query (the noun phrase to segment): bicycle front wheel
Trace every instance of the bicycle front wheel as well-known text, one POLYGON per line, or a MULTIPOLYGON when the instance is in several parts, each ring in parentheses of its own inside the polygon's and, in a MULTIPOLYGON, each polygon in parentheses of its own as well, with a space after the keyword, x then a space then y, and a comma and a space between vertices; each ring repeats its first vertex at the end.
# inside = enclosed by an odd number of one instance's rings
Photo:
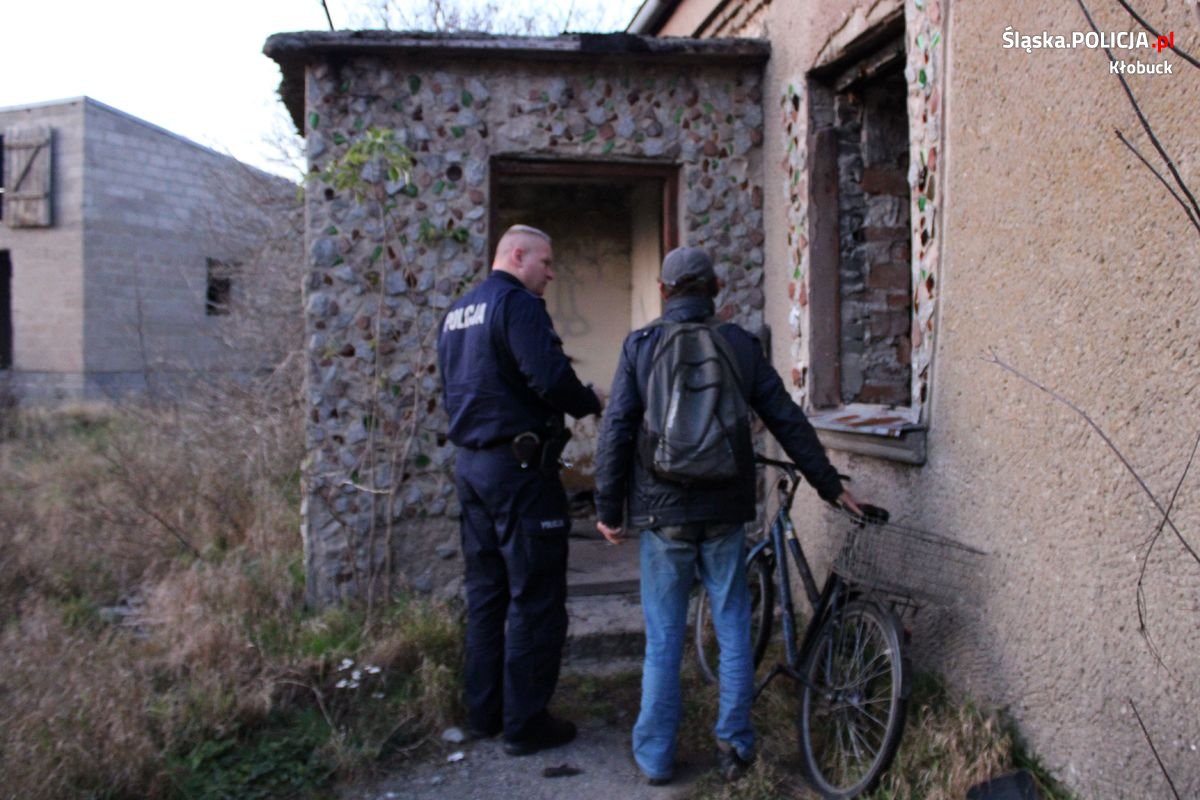
POLYGON ((803 767, 809 782, 826 798, 852 798, 871 790, 888 767, 898 747, 905 719, 907 674, 901 651, 901 632, 895 617, 872 602, 857 600, 847 604, 843 611, 826 619, 803 669, 807 683, 802 690, 798 727, 803 767))
MULTIPOLYGON (((758 668, 763 658, 772 633, 774 608, 773 560, 764 549, 747 565, 747 578, 751 601, 751 642, 754 667, 758 668)), ((693 634, 697 659, 702 678, 706 683, 713 684, 718 683, 718 667, 719 649, 712 620, 709 596, 702 586, 698 589, 693 634)))

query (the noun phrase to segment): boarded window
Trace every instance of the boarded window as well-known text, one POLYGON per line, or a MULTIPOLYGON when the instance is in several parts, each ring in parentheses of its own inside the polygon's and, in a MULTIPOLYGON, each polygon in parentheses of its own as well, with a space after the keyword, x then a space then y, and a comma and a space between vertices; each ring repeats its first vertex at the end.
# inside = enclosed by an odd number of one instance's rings
POLYGON ((11 228, 28 227, 46 227, 52 225, 52 130, 45 127, 23 129, 15 127, 4 132, 3 142, 4 220, 11 228))
POLYGON ((209 257, 206 261, 206 289, 205 310, 206 316, 214 316, 227 315, 231 313, 231 307, 233 284, 233 276, 236 265, 228 264, 209 257))
POLYGON ((815 408, 831 408, 858 403, 903 407, 911 405, 911 283, 907 87, 903 73, 905 54, 901 22, 874 33, 866 47, 813 75, 810 84, 810 210, 812 338, 812 402, 815 408))

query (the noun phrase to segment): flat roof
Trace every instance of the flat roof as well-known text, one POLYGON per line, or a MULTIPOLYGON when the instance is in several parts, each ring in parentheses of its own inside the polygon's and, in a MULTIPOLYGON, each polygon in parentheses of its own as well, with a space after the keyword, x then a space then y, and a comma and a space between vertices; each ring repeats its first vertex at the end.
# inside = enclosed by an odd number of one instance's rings
POLYGON ((303 131, 304 95, 304 69, 309 64, 333 58, 340 59, 362 55, 392 57, 419 56, 423 61, 456 60, 479 58, 493 62, 497 60, 594 63, 645 62, 700 66, 762 64, 770 57, 770 45, 766 40, 742 38, 651 37, 625 33, 596 34, 584 33, 547 37, 510 36, 472 32, 448 33, 374 30, 278 33, 267 39, 262 51, 279 64, 283 75, 279 91, 298 129, 303 131))

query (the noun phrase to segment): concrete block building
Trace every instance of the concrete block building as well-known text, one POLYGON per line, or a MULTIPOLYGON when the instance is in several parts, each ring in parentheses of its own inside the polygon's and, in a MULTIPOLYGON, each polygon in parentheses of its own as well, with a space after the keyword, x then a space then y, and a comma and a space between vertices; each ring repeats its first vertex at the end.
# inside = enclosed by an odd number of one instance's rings
POLYGON ((24 107, 0 109, 0 147, 3 151, 0 205, 0 368, 14 394, 25 400, 102 399, 165 386, 194 371, 253 369, 259 354, 229 347, 235 307, 272 211, 296 195, 292 184, 87 97, 24 107))

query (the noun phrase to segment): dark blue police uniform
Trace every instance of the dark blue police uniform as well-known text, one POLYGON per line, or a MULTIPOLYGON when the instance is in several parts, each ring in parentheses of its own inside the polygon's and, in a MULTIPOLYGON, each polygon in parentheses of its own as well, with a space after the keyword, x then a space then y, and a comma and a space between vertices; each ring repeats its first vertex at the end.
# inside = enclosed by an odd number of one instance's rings
POLYGON ((439 331, 438 354, 451 441, 458 445, 455 479, 462 510, 461 529, 468 611, 465 684, 470 728, 490 735, 503 729, 506 739, 519 740, 535 734, 557 682, 567 626, 566 593, 567 536, 570 527, 567 500, 554 463, 523 451, 523 461, 514 453, 513 440, 529 431, 543 443, 562 430, 564 412, 576 418, 601 412, 596 393, 580 382, 564 353, 542 299, 509 273, 494 270, 482 284, 451 305, 439 331))

